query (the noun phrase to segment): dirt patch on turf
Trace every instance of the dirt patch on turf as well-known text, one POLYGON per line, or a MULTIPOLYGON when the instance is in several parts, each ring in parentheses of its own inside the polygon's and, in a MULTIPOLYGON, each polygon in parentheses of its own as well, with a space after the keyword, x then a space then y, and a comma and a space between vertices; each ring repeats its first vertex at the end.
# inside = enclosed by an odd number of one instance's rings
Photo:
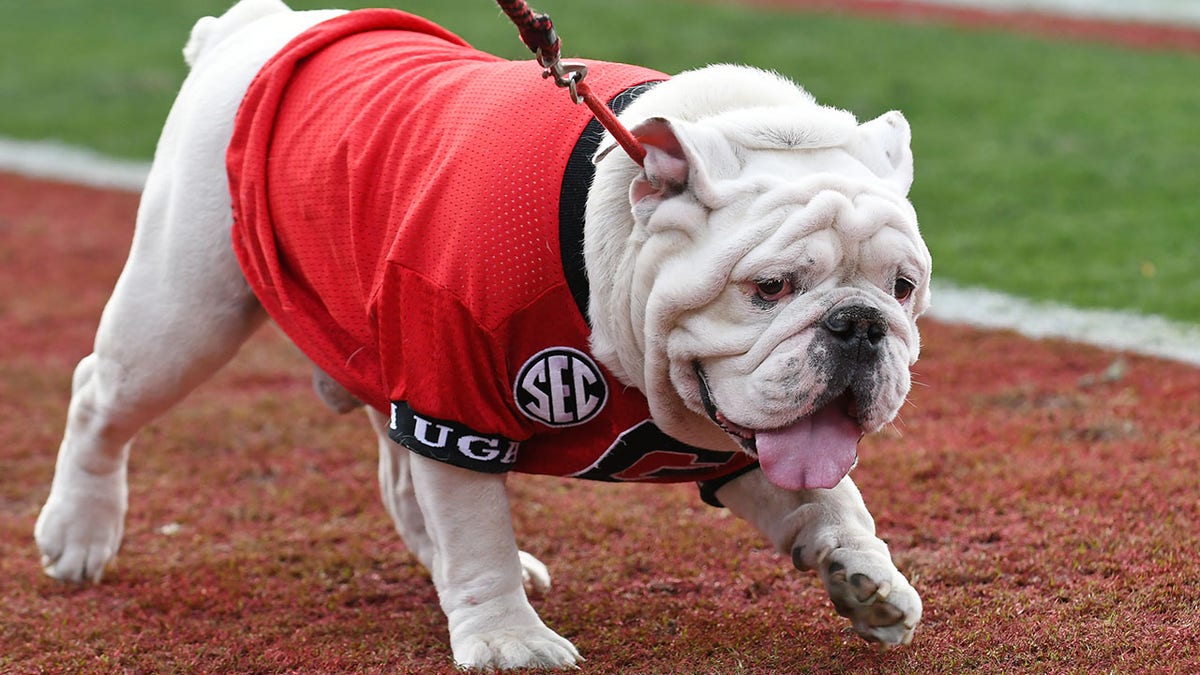
MULTIPOLYGON (((928 323, 911 402, 898 426, 864 441, 856 477, 897 560, 925 597, 925 621, 912 647, 883 654, 857 639, 829 605, 812 576, 793 571, 749 529, 723 511, 702 506, 691 486, 614 486, 519 475, 512 480, 521 544, 552 566, 557 588, 537 603, 547 623, 577 643, 593 673, 734 672, 1192 672, 1200 660, 1197 478, 1200 474, 1200 369, 1066 344, 928 323)), ((42 576, 32 541, 32 523, 48 490, 74 363, 89 351, 95 323, 129 246, 136 199, 126 195, 0 176, 0 575, 3 604, 0 669, 6 672, 450 672, 447 637, 432 585, 397 538, 376 495, 373 438, 360 416, 335 417, 309 393, 304 362, 272 329, 262 331, 229 368, 139 438, 131 466, 131 512, 120 562, 101 586, 65 587, 42 576)))

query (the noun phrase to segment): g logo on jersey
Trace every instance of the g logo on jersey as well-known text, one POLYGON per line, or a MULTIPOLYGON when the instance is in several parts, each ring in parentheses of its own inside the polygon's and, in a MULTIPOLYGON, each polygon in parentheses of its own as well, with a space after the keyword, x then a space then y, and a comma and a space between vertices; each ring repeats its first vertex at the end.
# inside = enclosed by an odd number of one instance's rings
POLYGON ((597 364, 585 353, 566 347, 556 347, 542 350, 527 360, 520 370, 514 383, 514 400, 522 413, 531 419, 552 427, 565 427, 583 424, 597 415, 603 408, 607 400, 608 392, 604 377, 597 364))

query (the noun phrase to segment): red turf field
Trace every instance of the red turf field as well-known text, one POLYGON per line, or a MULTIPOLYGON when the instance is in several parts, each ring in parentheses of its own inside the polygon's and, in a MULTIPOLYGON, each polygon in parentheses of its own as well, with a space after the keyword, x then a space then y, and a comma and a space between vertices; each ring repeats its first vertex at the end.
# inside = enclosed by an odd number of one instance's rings
MULTIPOLYGON (((925 618, 913 646, 883 654, 856 638, 823 598, 815 578, 793 571, 745 525, 698 502, 693 488, 602 485, 536 477, 513 477, 521 545, 550 564, 558 587, 537 604, 546 622, 573 640, 588 659, 585 673, 738 673, 833 672, 904 673, 1118 672, 1195 673, 1200 667, 1200 371, 1179 364, 924 322, 925 350, 916 370, 919 383, 897 429, 864 441, 855 475, 897 560, 924 596, 925 618)), ((42 576, 32 540, 33 521, 48 489, 74 362, 87 353, 97 318, 127 251, 136 197, 0 175, 0 644, 0 672, 441 672, 451 670, 445 629, 430 582, 396 537, 376 494, 373 440, 361 416, 335 417, 309 392, 305 364, 272 329, 263 330, 230 368, 139 438, 131 469, 131 513, 120 563, 100 586, 66 587, 42 576)))

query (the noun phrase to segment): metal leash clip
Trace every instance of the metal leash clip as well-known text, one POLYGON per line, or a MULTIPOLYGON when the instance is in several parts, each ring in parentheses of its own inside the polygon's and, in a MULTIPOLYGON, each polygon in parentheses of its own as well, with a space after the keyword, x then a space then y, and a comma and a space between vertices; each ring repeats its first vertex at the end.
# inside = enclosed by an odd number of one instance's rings
POLYGON ((591 91, 589 86, 583 81, 587 73, 587 66, 579 62, 564 62, 560 61, 561 43, 548 15, 534 13, 525 0, 498 0, 499 6, 519 30, 522 40, 535 55, 538 63, 544 68, 543 78, 552 78, 558 87, 567 89, 574 104, 584 103, 604 128, 611 133, 614 139, 639 166, 643 164, 646 152, 637 138, 620 123, 613 111, 591 91))
POLYGON ((577 86, 587 75, 587 65, 577 62, 566 62, 556 59, 549 64, 542 64, 546 69, 541 76, 545 78, 553 78, 556 85, 568 89, 573 103, 578 104, 584 101, 583 96, 578 93, 577 86))

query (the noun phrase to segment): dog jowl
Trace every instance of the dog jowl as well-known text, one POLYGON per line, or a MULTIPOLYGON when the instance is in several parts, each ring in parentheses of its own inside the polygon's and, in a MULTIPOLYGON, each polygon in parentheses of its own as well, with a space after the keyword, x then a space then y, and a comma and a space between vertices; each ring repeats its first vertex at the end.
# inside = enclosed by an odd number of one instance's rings
POLYGON ((121 543, 127 506, 127 464, 132 436, 210 376, 269 317, 313 361, 317 393, 339 412, 362 407, 378 438, 383 502, 409 549, 431 573, 448 625, 453 660, 467 668, 570 667, 581 658, 573 645, 544 624, 526 598, 526 586, 548 587, 547 568, 516 545, 504 482, 511 470, 606 481, 699 482, 701 498, 749 521, 799 568, 817 571, 836 609, 869 641, 909 643, 922 613, 920 598, 893 562, 851 477, 860 437, 892 422, 906 398, 920 345, 915 320, 929 305, 930 259, 907 196, 913 175, 908 123, 896 111, 861 124, 848 112, 820 105, 794 83, 765 71, 722 64, 671 76, 639 66, 588 61, 590 87, 614 108, 646 149, 644 166, 634 162, 530 62, 508 61, 473 49, 457 36, 421 18, 391 10, 293 12, 276 0, 243 0, 220 17, 199 20, 184 51, 191 70, 166 121, 143 197, 131 253, 99 324, 93 353, 79 363, 53 484, 34 531, 46 573, 64 580, 99 580, 121 543))

